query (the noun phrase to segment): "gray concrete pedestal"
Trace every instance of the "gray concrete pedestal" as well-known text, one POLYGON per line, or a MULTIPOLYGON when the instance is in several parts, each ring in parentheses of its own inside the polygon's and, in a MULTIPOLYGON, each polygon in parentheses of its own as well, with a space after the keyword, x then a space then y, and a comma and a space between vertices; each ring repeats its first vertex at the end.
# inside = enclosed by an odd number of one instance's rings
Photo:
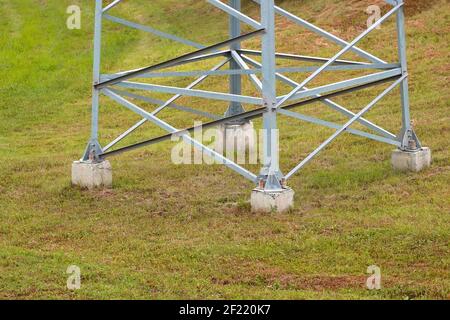
POLYGON ((250 122, 240 125, 223 125, 219 127, 219 136, 216 141, 216 145, 215 149, 224 151, 232 148, 233 151, 243 153, 247 150, 251 152, 254 151, 257 146, 256 142, 257 140, 257 136, 252 122, 250 122))
POLYGON ((251 196, 251 204, 252 212, 273 213, 282 213, 287 211, 293 207, 294 201, 294 195, 295 193, 291 188, 287 188, 280 191, 268 191, 260 189, 253 189, 251 196))
POLYGON ((432 157, 430 148, 424 147, 416 151, 403 151, 398 149, 393 151, 391 161, 392 165, 395 170, 404 171, 409 171, 418 172, 431 166, 432 157))
POLYGON ((75 161, 72 165, 72 184, 84 188, 92 189, 97 188, 112 188, 112 169, 111 165, 109 161, 103 161, 98 163, 92 162, 75 161))

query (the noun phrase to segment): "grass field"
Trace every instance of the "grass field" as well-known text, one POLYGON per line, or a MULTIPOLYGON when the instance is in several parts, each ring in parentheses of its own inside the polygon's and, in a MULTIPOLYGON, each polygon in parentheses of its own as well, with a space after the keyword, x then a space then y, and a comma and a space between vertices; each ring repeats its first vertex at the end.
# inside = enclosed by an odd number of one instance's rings
MULTIPOLYGON (((404 174, 392 171, 389 161, 392 147, 347 135, 342 136, 289 182, 296 192, 295 207, 289 214, 251 214, 248 201, 252 184, 222 166, 175 166, 170 162, 171 142, 149 147, 112 159, 114 171, 114 189, 106 191, 85 191, 70 186, 70 163, 80 157, 89 138, 92 67, 93 0, 0 0, 0 258, 0 299, 165 299, 169 298, 366 299, 448 299, 450 292, 450 95, 449 84, 450 2, 441 0, 429 2, 407 1, 407 20, 412 112, 418 135, 424 144, 433 150, 433 166, 424 172, 404 174), (67 30, 66 7, 77 3, 82 9, 82 30, 67 30), (365 286, 369 265, 378 265, 382 272, 382 290, 368 291, 365 286), (83 284, 80 290, 70 292, 66 287, 68 265, 80 266, 83 284)), ((128 0, 110 13, 204 43, 213 43, 226 38, 227 19, 202 1, 147 0, 128 0)), ((193 49, 106 22, 102 70, 112 72, 141 67, 188 52, 193 49)), ((349 40, 365 29, 367 5, 384 1, 326 0, 285 1, 280 5, 349 40)), ((333 132, 280 116, 283 171, 289 170, 333 132)), ((337 47, 279 18, 279 51, 328 57, 337 52, 337 47)), ((101 142, 106 143, 137 121, 138 117, 102 97, 101 142)), ((391 20, 360 45, 390 61, 396 60, 395 22, 391 20)), ((400 106, 398 95, 392 94, 366 116, 396 133, 400 130, 400 106)), ((380 92, 379 88, 335 99, 357 112, 380 92)), ((222 115, 227 106, 219 102, 205 104, 203 100, 182 98, 178 102, 222 115)), ((179 112, 166 111, 160 116, 179 128, 190 127, 194 120, 179 112)), ((343 123, 344 119, 316 104, 304 109, 304 113, 343 123)), ((159 135, 163 132, 148 124, 125 143, 159 135)), ((216 77, 199 87, 224 90, 225 78, 216 77)), ((246 12, 257 18, 257 8, 246 1, 246 12)), ((313 84, 336 80, 338 76, 328 74, 313 84)), ((190 78, 167 81, 171 85, 186 85, 190 78)), ((247 79, 244 85, 247 94, 256 94, 247 79)), ((257 41, 246 41, 247 47, 258 48, 257 41)), ((198 64, 197 69, 211 66, 198 64)), ((149 111, 155 107, 143 104, 149 111)), ((349 72, 343 78, 357 74, 349 72)))

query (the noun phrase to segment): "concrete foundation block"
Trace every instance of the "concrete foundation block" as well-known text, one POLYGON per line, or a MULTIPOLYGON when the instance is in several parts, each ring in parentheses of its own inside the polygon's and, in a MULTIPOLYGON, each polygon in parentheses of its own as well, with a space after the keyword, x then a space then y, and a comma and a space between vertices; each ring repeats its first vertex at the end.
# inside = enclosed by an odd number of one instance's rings
POLYGON ((431 156, 431 152, 430 148, 423 147, 417 151, 411 152, 403 151, 398 149, 393 151, 391 161, 392 165, 395 170, 404 171, 409 171, 418 172, 422 170, 431 166, 432 157, 431 156))
POLYGON ((251 151, 256 150, 257 146, 257 135, 252 122, 250 122, 240 125, 223 125, 218 128, 219 132, 219 136, 217 140, 216 139, 215 150, 235 150, 233 151, 243 153, 247 150, 251 151))
POLYGON ((295 192, 289 188, 287 188, 281 191, 276 191, 272 192, 259 189, 253 189, 251 196, 251 207, 253 212, 274 213, 282 213, 287 211, 293 207, 294 201, 294 196, 295 192))
POLYGON ((112 188, 112 169, 111 165, 109 161, 105 161, 98 163, 93 163, 87 162, 77 161, 72 163, 72 184, 78 186, 85 188, 91 189, 98 188, 112 188))

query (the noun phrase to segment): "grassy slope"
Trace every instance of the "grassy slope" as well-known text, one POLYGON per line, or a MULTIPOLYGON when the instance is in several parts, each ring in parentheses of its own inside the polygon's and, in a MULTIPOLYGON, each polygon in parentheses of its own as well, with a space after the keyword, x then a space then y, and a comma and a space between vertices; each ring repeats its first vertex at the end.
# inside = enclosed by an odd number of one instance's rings
MULTIPOLYGON (((2 77, 0 81, 0 298, 447 298, 449 293, 450 164, 449 159, 449 1, 437 1, 433 7, 408 6, 408 31, 412 110, 419 136, 434 151, 434 166, 421 174, 403 174, 392 172, 388 161, 391 147, 344 135, 290 182, 296 193, 296 209, 285 215, 250 215, 247 201, 252 185, 226 169, 214 166, 175 166, 170 163, 170 143, 144 149, 113 160, 115 179, 115 190, 88 192, 69 187, 70 161, 79 157, 88 137, 91 69, 92 1, 0 0, 0 49, 2 77), (70 31, 65 28, 65 7, 78 2, 83 10, 82 31, 70 31), (383 275, 383 290, 375 292, 364 289, 366 267, 373 264, 381 266, 383 275), (71 263, 82 268, 82 289, 75 293, 65 289, 66 269, 71 263)), ((129 17, 208 44, 223 38, 226 21, 199 1, 132 0, 117 9, 117 15, 129 17)), ((108 34, 105 38, 104 69, 110 71, 128 69, 175 56, 190 49, 178 49, 170 43, 107 23, 108 34)), ((364 26, 364 1, 345 1, 353 6, 345 10, 338 0, 326 1, 308 0, 297 6, 294 1, 281 1, 282 5, 345 37, 356 35, 364 26)), ((294 133, 283 133, 283 169, 288 170, 329 134, 329 130, 317 128, 281 117, 280 125, 294 133)), ((293 26, 280 19, 276 24, 283 28, 278 49, 290 52, 330 56, 337 48, 321 40, 308 40, 308 33, 296 34, 293 26)), ((112 138, 138 118, 103 99, 102 142, 112 138)), ((367 116, 395 131, 399 128, 399 100, 392 96, 367 116)), ((384 40, 393 29, 392 21, 372 37, 374 52, 387 58, 395 56, 393 41, 384 40)), ((357 111, 378 91, 370 90, 351 99, 347 97, 337 100, 357 111)), ((177 113, 167 112, 163 116, 180 128, 193 124, 177 113)), ((148 125, 133 140, 155 135, 162 132, 148 125)), ((225 105, 213 102, 203 109, 222 113, 225 105)), ((316 115, 325 110, 318 104, 304 111, 316 115)), ((225 80, 213 79, 207 85, 220 88, 225 80)), ((197 105, 202 101, 184 99, 179 102, 197 105)), ((343 120, 331 113, 323 113, 327 119, 343 120)))

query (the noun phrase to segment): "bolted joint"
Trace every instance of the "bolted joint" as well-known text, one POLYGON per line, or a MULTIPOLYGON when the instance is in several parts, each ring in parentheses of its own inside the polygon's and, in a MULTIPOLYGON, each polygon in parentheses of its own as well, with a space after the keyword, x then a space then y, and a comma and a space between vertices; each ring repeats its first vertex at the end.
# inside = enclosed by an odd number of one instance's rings
POLYGON ((268 111, 275 111, 277 110, 276 103, 276 102, 268 100, 269 99, 264 99, 263 104, 264 107, 267 108, 268 111))
POLYGON ((411 127, 402 131, 401 136, 401 144, 402 142, 400 149, 403 151, 407 151, 411 152, 416 151, 422 148, 421 142, 419 140, 413 128, 413 126, 411 123, 411 127))
POLYGON ((85 152, 81 160, 82 162, 99 163, 103 161, 102 157, 101 159, 101 154, 103 153, 102 148, 97 140, 90 140, 86 148, 85 152))
POLYGON ((285 189, 288 189, 287 183, 285 178, 280 175, 282 174, 270 174, 268 175, 260 175, 258 178, 258 183, 256 189, 263 191, 281 191, 285 189))

